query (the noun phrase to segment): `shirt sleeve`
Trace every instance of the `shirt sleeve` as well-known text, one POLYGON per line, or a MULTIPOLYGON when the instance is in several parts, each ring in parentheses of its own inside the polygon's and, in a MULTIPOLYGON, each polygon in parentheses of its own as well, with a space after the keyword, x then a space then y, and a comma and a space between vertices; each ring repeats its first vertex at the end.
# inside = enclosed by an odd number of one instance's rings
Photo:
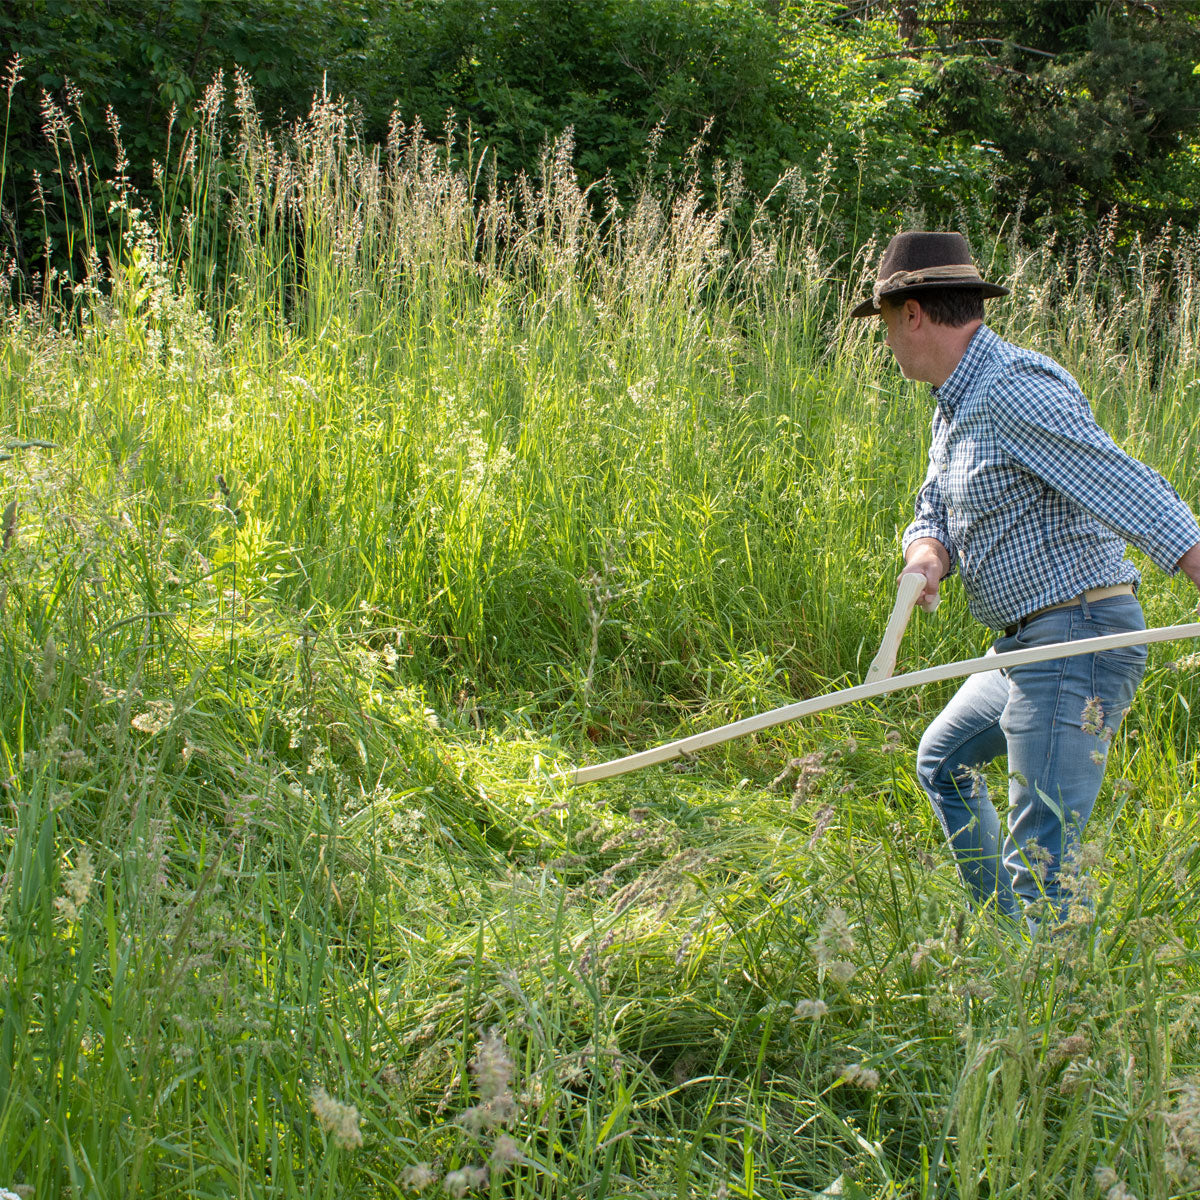
POLYGON ((949 532, 945 503, 938 482, 936 470, 931 460, 924 483, 917 493, 915 504, 915 518, 906 529, 902 538, 902 552, 906 554, 908 548, 915 541, 922 538, 933 538, 946 548, 950 562, 950 573, 954 572, 957 561, 957 549, 949 532))
POLYGON ((988 394, 993 420, 1002 447, 1017 464, 1072 501, 1145 554, 1167 574, 1175 574, 1179 558, 1200 540, 1200 525, 1173 487, 1156 471, 1123 452, 1095 420, 1084 394, 1067 374, 1055 371, 1051 364, 1027 363, 995 380, 988 394))

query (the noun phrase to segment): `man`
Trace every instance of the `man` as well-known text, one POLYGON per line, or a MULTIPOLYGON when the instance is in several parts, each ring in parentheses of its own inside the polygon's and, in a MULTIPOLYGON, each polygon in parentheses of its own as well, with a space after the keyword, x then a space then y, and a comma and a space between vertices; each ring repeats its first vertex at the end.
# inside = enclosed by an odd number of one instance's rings
MULTIPOLYGON (((1136 590, 1141 577, 1124 552, 1130 541, 1169 575, 1182 568, 1200 588, 1200 526, 1173 488, 1155 471, 1124 454, 1096 422, 1075 380, 1054 361, 1001 340, 983 321, 983 299, 1008 293, 980 277, 965 239, 956 233, 906 232, 890 240, 873 293, 850 316, 881 315, 887 327, 887 343, 905 377, 929 383, 936 403, 927 476, 917 495, 915 518, 903 535, 904 571, 924 576, 923 604, 936 598, 941 580, 958 569, 973 616, 1000 633, 993 650, 1000 652, 1145 628, 1136 590)), ((1059 871, 1078 843, 1101 786, 1109 744, 1145 671, 1146 647, 1133 647, 979 674, 970 678, 926 731, 918 749, 917 772, 953 849, 961 875, 975 899, 1011 916, 1042 899, 1062 918, 1072 899, 1059 871), (981 773, 983 765, 1007 752, 1010 785, 1005 835, 981 773)))

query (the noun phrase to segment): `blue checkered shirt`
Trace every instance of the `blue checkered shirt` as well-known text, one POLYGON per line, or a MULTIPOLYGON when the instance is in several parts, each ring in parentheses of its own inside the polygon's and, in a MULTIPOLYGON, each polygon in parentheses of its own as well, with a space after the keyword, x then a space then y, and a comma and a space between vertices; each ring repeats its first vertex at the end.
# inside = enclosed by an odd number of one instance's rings
POLYGON ((961 575, 972 615, 991 628, 1003 629, 1036 610, 1071 598, 1090 588, 1141 581, 1136 567, 1125 558, 1126 543, 1132 543, 1168 574, 1176 572, 1178 559, 1200 539, 1200 526, 1172 486, 1155 471, 1124 453, 1096 423, 1085 396, 1069 373, 1046 356, 1016 347, 981 325, 949 379, 932 391, 936 401, 928 473, 916 499, 915 518, 903 535, 904 550, 917 538, 932 538, 943 544, 961 575))

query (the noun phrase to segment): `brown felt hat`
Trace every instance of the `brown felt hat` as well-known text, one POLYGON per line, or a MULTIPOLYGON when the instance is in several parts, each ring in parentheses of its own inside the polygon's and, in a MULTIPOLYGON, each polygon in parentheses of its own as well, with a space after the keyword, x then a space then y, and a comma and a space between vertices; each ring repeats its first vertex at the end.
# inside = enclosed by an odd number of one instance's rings
POLYGON ((852 310, 851 319, 879 314, 879 300, 885 296, 894 299, 937 288, 974 288, 985 298, 1008 295, 1008 288, 985 282, 975 266, 967 240, 959 233, 912 231, 898 234, 891 239, 882 257, 872 295, 852 310))

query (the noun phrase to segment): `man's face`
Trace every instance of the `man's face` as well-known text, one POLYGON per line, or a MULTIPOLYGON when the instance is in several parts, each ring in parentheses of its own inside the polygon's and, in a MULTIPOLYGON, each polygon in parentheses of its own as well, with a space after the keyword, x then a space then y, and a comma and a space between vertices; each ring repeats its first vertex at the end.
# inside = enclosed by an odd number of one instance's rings
POLYGON ((898 306, 884 302, 880 305, 882 318, 887 328, 886 344, 893 353, 900 371, 906 378, 921 380, 919 355, 920 345, 915 336, 920 324, 921 309, 913 300, 907 300, 898 306))

